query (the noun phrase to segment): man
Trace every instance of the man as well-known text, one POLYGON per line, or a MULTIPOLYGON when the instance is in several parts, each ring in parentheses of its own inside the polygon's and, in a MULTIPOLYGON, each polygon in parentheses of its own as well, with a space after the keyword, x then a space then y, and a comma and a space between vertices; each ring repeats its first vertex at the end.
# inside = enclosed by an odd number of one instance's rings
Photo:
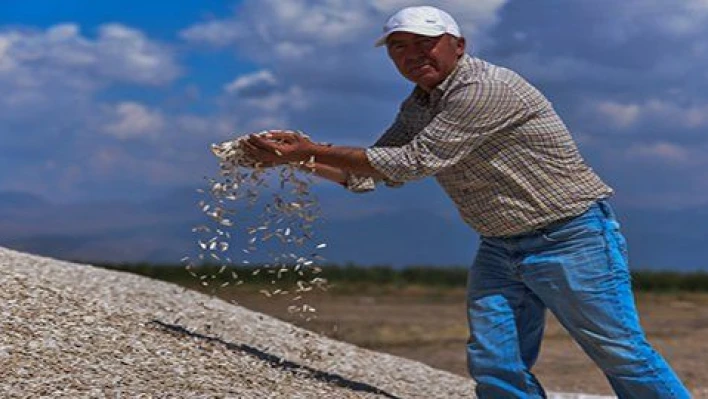
POLYGON ((434 7, 408 7, 394 14, 387 22, 380 41, 400 73, 416 85, 411 95, 404 101, 394 123, 373 146, 367 149, 320 145, 291 132, 273 130, 265 136, 252 136, 246 143, 247 153, 265 164, 275 165, 290 162, 308 162, 315 173, 358 192, 371 190, 377 180, 393 185, 433 175, 458 207, 462 219, 481 234, 481 243, 468 280, 468 314, 470 337, 467 348, 470 375, 476 380, 479 398, 545 398, 544 390, 531 372, 538 355, 545 322, 545 309, 549 309, 605 374, 619 398, 689 398, 689 394, 665 360, 649 346, 639 323, 631 289, 625 242, 607 199, 613 192, 585 163, 567 129, 546 98, 516 73, 465 54, 465 40, 452 16, 434 7))

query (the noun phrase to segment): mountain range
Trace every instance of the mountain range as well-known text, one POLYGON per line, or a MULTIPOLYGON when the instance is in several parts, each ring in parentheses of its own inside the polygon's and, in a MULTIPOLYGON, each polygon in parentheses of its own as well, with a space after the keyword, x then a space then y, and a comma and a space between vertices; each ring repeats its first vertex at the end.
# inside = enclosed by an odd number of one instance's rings
MULTIPOLYGON (((196 254, 198 240, 191 228, 205 223, 208 219, 197 206, 201 195, 192 189, 179 189, 161 196, 145 200, 85 201, 80 203, 60 204, 36 195, 20 192, 0 192, 0 245, 27 252, 69 260, 89 262, 148 262, 178 264, 183 256, 196 254)), ((478 241, 477 235, 456 217, 451 206, 435 196, 419 201, 407 201, 415 189, 399 194, 351 196, 344 191, 325 191, 320 194, 323 217, 315 225, 316 241, 328 244, 321 252, 327 261, 340 264, 387 265, 398 267, 411 265, 464 266, 472 262, 478 241)), ((632 268, 686 271, 708 269, 708 210, 701 208, 677 210, 650 210, 624 207, 617 210, 629 243, 632 268)), ((257 211, 244 208, 240 211, 249 225, 255 225, 257 211)), ((243 232, 232 239, 234 248, 244 248, 247 236, 243 232)), ((274 245, 271 249, 287 251, 274 245)))

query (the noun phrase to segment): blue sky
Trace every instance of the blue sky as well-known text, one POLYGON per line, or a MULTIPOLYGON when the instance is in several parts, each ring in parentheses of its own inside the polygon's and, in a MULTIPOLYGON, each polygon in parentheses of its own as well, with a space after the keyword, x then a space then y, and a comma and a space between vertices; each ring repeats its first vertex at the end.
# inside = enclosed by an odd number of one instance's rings
MULTIPOLYGON (((0 191, 18 191, 38 194, 60 203, 117 198, 149 198, 179 187, 200 187, 203 177, 216 172, 208 144, 264 128, 301 128, 318 140, 350 145, 369 145, 385 129, 410 86, 398 76, 383 51, 372 46, 386 17, 402 6, 422 3, 399 0, 197 1, 183 2, 149 1, 7 0, 0 3, 0 176, 0 191)), ((546 93, 571 129, 589 163, 617 190, 616 200, 621 206, 648 209, 681 209, 708 205, 708 3, 703 0, 551 0, 540 2, 494 0, 462 1, 436 2, 458 19, 475 55, 518 71, 546 93)), ((454 211, 429 182, 405 190, 407 206, 439 205, 441 212, 453 215, 454 211)), ((389 194, 378 197, 384 206, 399 207, 400 198, 389 194)))

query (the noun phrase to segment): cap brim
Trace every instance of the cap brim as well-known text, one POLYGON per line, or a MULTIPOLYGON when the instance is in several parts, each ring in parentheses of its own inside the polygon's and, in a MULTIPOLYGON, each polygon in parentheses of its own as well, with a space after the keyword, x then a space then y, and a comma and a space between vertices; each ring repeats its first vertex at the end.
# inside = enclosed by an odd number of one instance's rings
POLYGON ((375 42, 374 47, 380 47, 386 44, 387 39, 390 34, 397 32, 405 32, 412 33, 424 36, 433 37, 441 36, 447 32, 437 29, 420 27, 408 27, 402 26, 393 29, 383 35, 375 42))

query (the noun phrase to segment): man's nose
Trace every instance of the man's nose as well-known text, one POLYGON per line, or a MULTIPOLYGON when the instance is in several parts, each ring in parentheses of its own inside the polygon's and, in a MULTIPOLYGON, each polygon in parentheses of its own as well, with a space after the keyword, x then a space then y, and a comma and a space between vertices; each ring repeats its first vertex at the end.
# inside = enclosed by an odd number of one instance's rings
POLYGON ((413 45, 408 47, 406 52, 405 53, 405 58, 406 62, 414 62, 420 60, 420 59, 425 57, 425 53, 421 47, 416 45, 413 45))
POLYGON ((409 57, 414 58, 418 58, 425 55, 425 49, 421 45, 417 43, 414 43, 408 46, 407 47, 406 56, 409 57))
POLYGON ((425 57, 423 53, 417 53, 415 54, 411 54, 406 56, 405 61, 406 65, 415 65, 419 64, 425 60, 425 57))

